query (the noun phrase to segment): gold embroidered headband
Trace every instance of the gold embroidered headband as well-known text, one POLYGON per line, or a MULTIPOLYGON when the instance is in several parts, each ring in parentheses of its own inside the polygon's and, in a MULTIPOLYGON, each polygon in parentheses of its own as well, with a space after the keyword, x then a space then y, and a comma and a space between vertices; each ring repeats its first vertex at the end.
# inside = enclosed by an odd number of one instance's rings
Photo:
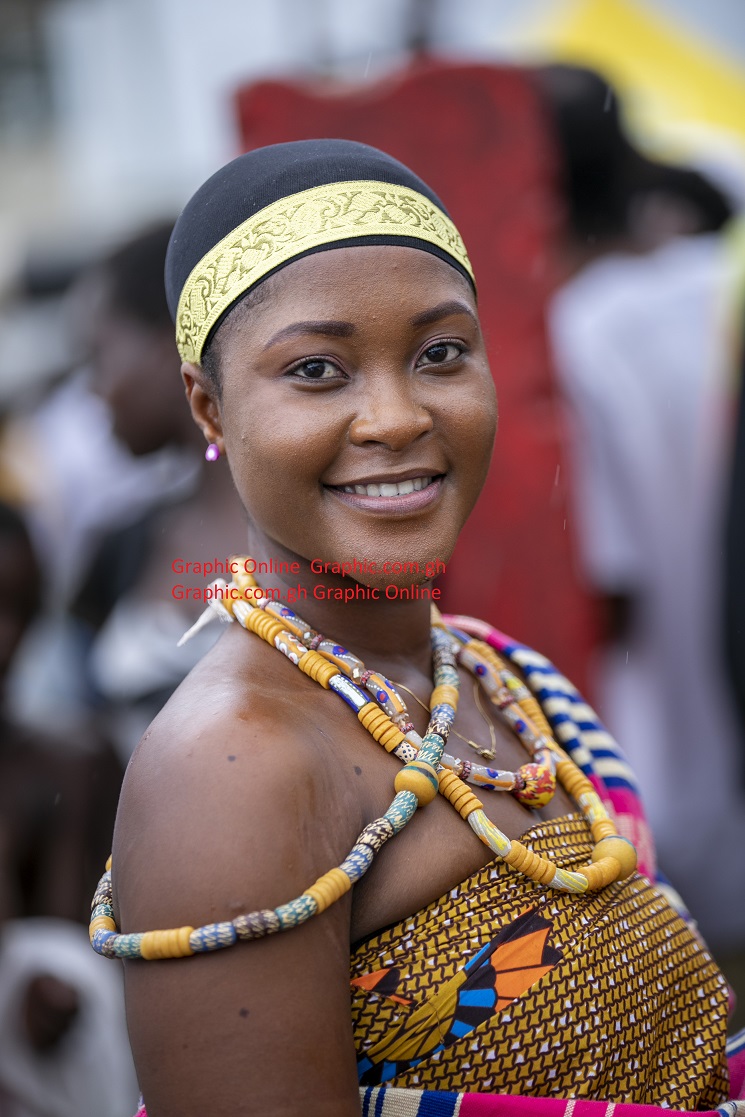
POLYGON ((403 186, 375 181, 350 181, 321 185, 278 199, 245 220, 204 255, 190 273, 180 294, 176 318, 176 342, 182 359, 199 364, 208 335, 228 308, 266 275, 300 255, 324 245, 366 237, 415 239, 434 246, 453 259, 473 279, 473 272, 463 241, 451 220, 423 194, 403 186))

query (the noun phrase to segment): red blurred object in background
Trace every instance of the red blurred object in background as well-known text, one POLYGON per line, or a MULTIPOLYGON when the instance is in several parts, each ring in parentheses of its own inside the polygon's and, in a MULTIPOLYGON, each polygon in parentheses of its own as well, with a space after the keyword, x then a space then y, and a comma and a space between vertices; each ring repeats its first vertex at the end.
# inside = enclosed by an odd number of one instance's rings
POLYGON ((463 533, 442 583, 446 611, 477 615, 547 654, 581 689, 586 689, 588 658, 597 638, 594 601, 578 580, 567 507, 562 414, 547 347, 543 310, 556 279, 556 248, 563 214, 556 183, 557 152, 542 105, 528 77, 515 67, 463 66, 427 59, 383 82, 364 86, 266 81, 244 86, 236 95, 244 151, 277 142, 323 137, 347 138, 380 147, 412 168, 439 194, 465 239, 477 278, 481 319, 500 404, 500 425, 495 454, 484 491, 463 533))

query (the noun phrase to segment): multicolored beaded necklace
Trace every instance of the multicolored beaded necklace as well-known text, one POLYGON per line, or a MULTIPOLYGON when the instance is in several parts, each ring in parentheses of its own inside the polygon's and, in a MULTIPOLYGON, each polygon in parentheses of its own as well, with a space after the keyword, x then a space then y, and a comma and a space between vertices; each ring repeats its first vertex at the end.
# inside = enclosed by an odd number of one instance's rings
MULTIPOLYGON (((243 573, 249 563, 240 558, 234 584, 216 580, 210 613, 240 624, 275 647, 308 676, 343 699, 376 741, 404 762, 394 781, 395 795, 386 813, 366 826, 341 864, 322 875, 300 896, 276 908, 240 915, 232 920, 201 926, 123 934, 117 930, 112 909, 111 858, 95 893, 89 930, 93 948, 103 956, 152 960, 181 957, 216 950, 294 927, 326 909, 364 875, 379 850, 440 792, 495 855, 537 883, 572 893, 598 890, 631 874, 637 866, 634 846, 619 835, 590 782, 556 743, 537 701, 490 646, 446 625, 434 609, 431 630, 434 681, 428 728, 423 738, 416 732, 403 700, 390 682, 341 646, 312 629, 292 610, 263 596, 252 575, 243 573), (553 796, 557 778, 582 811, 595 841, 591 864, 574 871, 560 869, 516 840, 511 840, 484 814, 483 805, 466 783, 486 789, 508 791, 527 807, 543 807, 553 796), (459 692, 458 663, 471 672, 532 757, 530 762, 514 773, 485 767, 451 756, 444 751, 456 714, 459 692)), ((202 617, 190 633, 204 624, 202 617)))

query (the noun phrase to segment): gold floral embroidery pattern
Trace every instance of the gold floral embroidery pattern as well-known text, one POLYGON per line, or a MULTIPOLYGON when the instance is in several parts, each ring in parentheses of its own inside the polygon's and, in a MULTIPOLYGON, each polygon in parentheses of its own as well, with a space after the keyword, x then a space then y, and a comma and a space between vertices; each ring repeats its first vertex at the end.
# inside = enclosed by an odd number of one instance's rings
POLYGON ((411 189, 368 180, 321 185, 277 200, 247 219, 210 250, 192 270, 182 291, 177 312, 176 341, 182 359, 199 363, 206 339, 214 325, 233 302, 268 273, 307 250, 349 238, 383 236, 412 237, 437 246, 454 258, 473 277, 473 272, 461 236, 449 218, 426 197, 411 189))

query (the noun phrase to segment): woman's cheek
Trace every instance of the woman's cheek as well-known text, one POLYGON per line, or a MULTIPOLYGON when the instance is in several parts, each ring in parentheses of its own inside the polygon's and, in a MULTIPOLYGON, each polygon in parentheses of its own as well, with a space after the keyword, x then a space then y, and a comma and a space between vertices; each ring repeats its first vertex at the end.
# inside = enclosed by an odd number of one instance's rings
POLYGON ((478 460, 491 453, 497 426, 497 404, 493 384, 489 375, 490 385, 485 392, 481 383, 463 389, 459 391, 442 417, 445 430, 450 429, 451 435, 450 441, 458 444, 457 452, 459 456, 465 454, 478 460))
POLYGON ((233 434, 230 443, 226 438, 226 448, 229 462, 240 462, 239 471, 233 470, 234 483, 247 511, 259 522, 274 523, 281 521, 288 515, 306 510, 310 496, 316 491, 319 477, 326 467, 325 459, 328 454, 328 439, 324 445, 319 444, 318 432, 285 428, 267 416, 263 421, 253 423, 251 428, 233 434))

